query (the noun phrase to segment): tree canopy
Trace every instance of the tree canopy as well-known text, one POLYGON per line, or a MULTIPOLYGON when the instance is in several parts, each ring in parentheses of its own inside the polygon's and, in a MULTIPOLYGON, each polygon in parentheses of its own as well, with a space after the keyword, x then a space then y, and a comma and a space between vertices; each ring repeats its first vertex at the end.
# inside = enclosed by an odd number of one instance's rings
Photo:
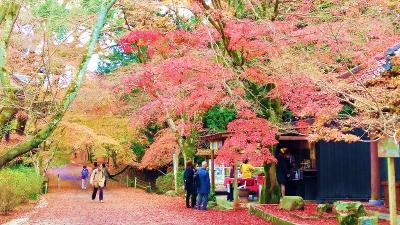
POLYGON ((136 143, 145 148, 140 164, 141 168, 154 168, 170 165, 173 154, 182 155, 185 161, 192 158, 198 133, 227 131, 233 135, 226 140, 218 161, 247 158, 257 164, 276 162, 272 150, 280 134, 307 135, 310 141, 329 140, 357 141, 361 139, 350 131, 360 127, 373 139, 400 134, 399 100, 399 57, 400 29, 397 3, 377 1, 315 1, 311 3, 296 1, 291 2, 202 0, 170 2, 166 1, 84 0, 77 1, 33 0, 22 1, 5 1, 0 5, 1 38, 0 43, 1 91, 0 127, 2 140, 0 155, 0 166, 17 156, 39 147, 43 141, 50 138, 55 147, 92 146, 101 154, 105 150, 116 150, 124 163, 133 163, 136 159, 132 146, 136 143), (149 140, 147 127, 157 125, 149 140), (73 104, 82 83, 83 89, 73 104), (18 141, 5 140, 10 136, 18 141))

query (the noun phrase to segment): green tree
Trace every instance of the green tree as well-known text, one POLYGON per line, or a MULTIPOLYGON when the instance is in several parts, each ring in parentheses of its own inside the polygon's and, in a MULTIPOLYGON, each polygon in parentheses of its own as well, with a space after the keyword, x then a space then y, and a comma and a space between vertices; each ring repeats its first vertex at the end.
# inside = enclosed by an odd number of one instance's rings
POLYGON ((214 106, 208 110, 204 116, 204 126, 209 129, 213 131, 219 132, 223 132, 226 131, 227 125, 230 122, 236 118, 237 114, 236 110, 233 108, 228 108, 217 105, 214 106))
MULTIPOLYGON (((42 142, 48 138, 57 127, 57 126, 62 119, 64 115, 75 98, 80 88, 82 80, 86 72, 90 60, 93 53, 102 30, 106 22, 107 14, 116 1, 117 0, 101 0, 101 5, 97 20, 92 33, 86 53, 82 58, 80 65, 79 63, 78 71, 75 75, 73 81, 71 82, 65 95, 49 123, 37 133, 16 145, 5 149, 0 154, 0 167, 4 166, 4 165, 17 157, 26 153, 39 146, 42 142)), ((5 6, 1 5, 0 12, 5 11, 5 6)))
MULTIPOLYGON (((15 22, 18 16, 21 5, 17 2, 8 0, 0 2, 0 27, 1 31, 0 36, 0 79, 2 91, 0 95, 2 99, 0 104, 4 105, 0 108, 0 128, 2 129, 8 125, 14 117, 17 112, 15 105, 16 98, 13 90, 10 84, 10 77, 8 71, 7 73, 6 65, 7 49, 12 30, 15 22)), ((2 138, 2 133, 0 133, 0 141, 2 138)))

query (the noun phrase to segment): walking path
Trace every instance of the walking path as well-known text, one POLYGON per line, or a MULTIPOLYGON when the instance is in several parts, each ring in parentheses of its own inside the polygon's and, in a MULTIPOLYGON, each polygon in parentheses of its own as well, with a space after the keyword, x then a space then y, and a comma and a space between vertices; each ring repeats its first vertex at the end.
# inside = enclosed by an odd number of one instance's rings
POLYGON ((266 222, 255 216, 248 213, 246 209, 234 211, 219 211, 215 210, 201 211, 185 208, 184 199, 180 197, 170 197, 162 195, 150 194, 138 189, 122 187, 115 183, 105 189, 105 203, 101 203, 97 200, 91 201, 91 189, 83 190, 79 190, 79 182, 72 182, 70 188, 60 190, 43 196, 36 207, 32 210, 7 223, 7 225, 86 225, 90 224, 95 225, 150 224, 164 225, 175 224, 216 224, 221 225, 228 224, 232 225, 241 224, 252 224, 256 225, 267 224, 266 222))

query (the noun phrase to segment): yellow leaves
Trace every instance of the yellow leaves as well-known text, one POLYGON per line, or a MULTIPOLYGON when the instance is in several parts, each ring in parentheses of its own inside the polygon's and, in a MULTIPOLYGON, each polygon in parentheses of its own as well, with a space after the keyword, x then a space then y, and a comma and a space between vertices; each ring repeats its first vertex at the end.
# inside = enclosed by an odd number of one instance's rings
POLYGON ((122 146, 114 139, 110 137, 96 133, 93 129, 81 124, 69 122, 62 122, 59 127, 55 133, 55 137, 57 142, 76 149, 81 148, 85 148, 89 146, 93 146, 99 148, 104 148, 104 146, 112 146, 117 148, 122 146))
POLYGON ((92 129, 87 126, 78 123, 72 122, 61 122, 51 139, 55 147, 59 148, 64 151, 71 151, 71 153, 75 151, 82 150, 92 150, 96 157, 108 157, 111 153, 109 152, 113 151, 116 153, 118 158, 127 163, 133 162, 135 158, 131 152, 129 148, 123 145, 117 140, 110 136, 101 134, 92 129))
POLYGON ((400 12, 400 2, 397 0, 386 0, 385 2, 387 6, 390 10, 397 10, 395 11, 400 12))
POLYGON ((349 143, 359 141, 360 139, 358 136, 350 134, 344 134, 343 131, 336 129, 338 128, 318 127, 320 128, 316 129, 314 133, 310 134, 308 138, 310 142, 311 141, 316 142, 320 140, 329 141, 343 141, 349 143))
POLYGON ((176 28, 176 26, 171 18, 167 16, 155 16, 159 9, 160 4, 155 4, 148 1, 137 1, 125 0, 124 2, 123 0, 125 18, 128 23, 135 26, 135 29, 147 29, 145 28, 170 30, 176 28))

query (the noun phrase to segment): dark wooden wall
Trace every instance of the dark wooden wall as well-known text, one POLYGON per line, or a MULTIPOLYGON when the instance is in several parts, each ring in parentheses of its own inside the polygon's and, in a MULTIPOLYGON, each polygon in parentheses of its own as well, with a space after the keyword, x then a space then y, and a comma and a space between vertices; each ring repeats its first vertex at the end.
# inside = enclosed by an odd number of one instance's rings
POLYGON ((369 143, 359 142, 350 144, 342 142, 320 142, 316 144, 317 156, 317 164, 318 170, 317 187, 317 200, 322 201, 332 201, 342 199, 347 199, 368 200, 370 197, 370 156, 369 143))

